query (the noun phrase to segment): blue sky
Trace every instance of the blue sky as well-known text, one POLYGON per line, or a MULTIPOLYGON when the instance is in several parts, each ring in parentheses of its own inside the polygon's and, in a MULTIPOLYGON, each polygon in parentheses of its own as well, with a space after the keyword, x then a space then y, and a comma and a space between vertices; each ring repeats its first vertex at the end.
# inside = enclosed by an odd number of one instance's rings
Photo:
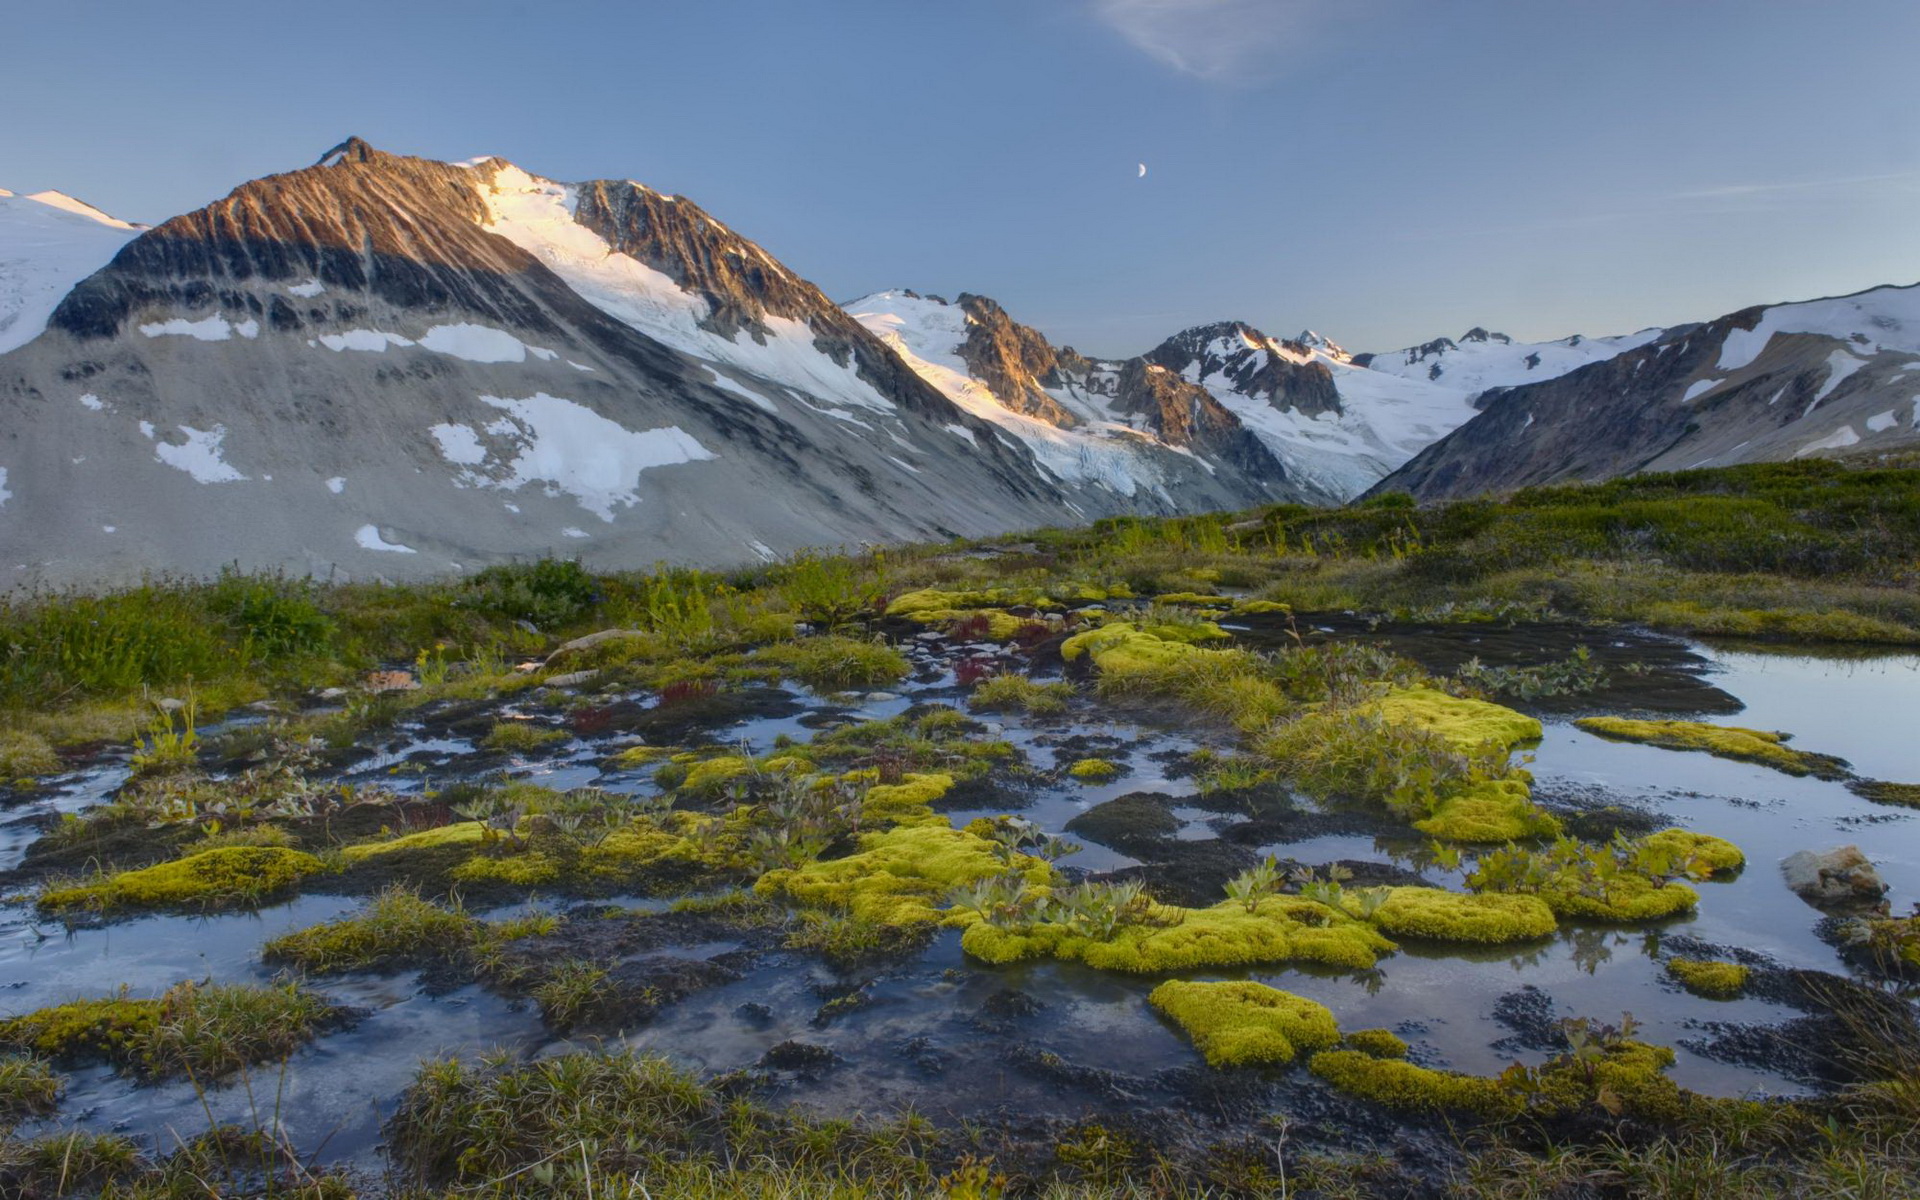
POLYGON ((629 177, 690 197, 841 299, 889 286, 993 295, 1017 318, 1090 353, 1135 353, 1188 324, 1237 317, 1283 335, 1311 326, 1355 349, 1387 349, 1482 324, 1532 339, 1709 318, 1745 305, 1920 280, 1920 105, 1912 100, 1920 4, 1906 0, 860 0, 226 2, 118 3, 8 4, 0 60, 11 115, 0 127, 0 187, 67 190, 127 219, 153 221, 210 202, 247 177, 304 166, 348 133, 393 151, 456 159, 494 152, 551 178, 629 177))

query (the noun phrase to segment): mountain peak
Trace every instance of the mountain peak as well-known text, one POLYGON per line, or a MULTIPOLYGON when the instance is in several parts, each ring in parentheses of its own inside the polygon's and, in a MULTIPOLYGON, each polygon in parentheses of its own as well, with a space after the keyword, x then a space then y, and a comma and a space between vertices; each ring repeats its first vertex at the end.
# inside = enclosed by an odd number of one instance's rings
POLYGON ((380 156, 380 152, 358 136, 350 136, 321 155, 314 166, 329 166, 349 162, 370 162, 380 156))

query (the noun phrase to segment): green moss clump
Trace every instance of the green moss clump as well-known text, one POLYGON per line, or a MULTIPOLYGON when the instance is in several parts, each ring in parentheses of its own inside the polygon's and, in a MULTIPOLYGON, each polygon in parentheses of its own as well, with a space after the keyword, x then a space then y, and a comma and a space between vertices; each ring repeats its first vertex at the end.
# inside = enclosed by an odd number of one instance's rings
POLYGON ((1120 765, 1104 759, 1094 758, 1077 760, 1068 770, 1068 775, 1074 779, 1091 783, 1104 782, 1112 779, 1121 774, 1123 769, 1120 765))
POLYGON ((0 1130, 5 1130, 22 1121, 51 1114, 56 1108, 64 1083, 63 1078, 39 1057, 21 1054, 0 1054, 0 1130))
POLYGON ((1025 928, 1001 928, 981 920, 970 924, 962 938, 962 948, 973 957, 996 964, 1046 957, 1083 962, 1095 968, 1142 974, 1301 962, 1312 962, 1358 970, 1369 968, 1396 946, 1369 924, 1318 903, 1298 897, 1278 896, 1260 900, 1252 913, 1240 901, 1229 901, 1203 910, 1153 905, 1143 922, 1121 926, 1109 940, 1096 940, 1063 924, 1048 922, 1025 928))
POLYGON ((99 1059, 122 1060, 137 1057, 159 1023, 163 1004, 157 999, 129 999, 123 994, 118 997, 77 1001, 47 1007, 0 1023, 0 1044, 62 1061, 79 1061, 99 1059))
POLYGON ((1074 693, 1072 685, 1062 682, 1038 683, 1024 676, 1012 674, 994 675, 977 685, 967 699, 968 707, 982 711, 1016 710, 1037 716, 1056 715, 1065 711, 1074 693))
POLYGON ((973 610, 1018 606, 1040 608, 1059 608, 1060 604, 1038 588, 998 588, 970 591, 953 591, 928 588, 905 593, 893 600, 885 610, 888 617, 906 617, 927 623, 945 622, 954 614, 973 610))
POLYGON ((319 859, 300 851, 274 846, 235 846, 208 850, 156 866, 106 875, 81 884, 51 887, 42 893, 38 902, 42 910, 55 913, 82 910, 146 909, 190 905, 217 907, 255 903, 291 887, 301 879, 326 869, 319 859))
POLYGON ((684 777, 678 785, 681 790, 696 792, 712 790, 729 781, 752 772, 754 768, 753 760, 740 756, 721 756, 692 764, 687 768, 684 777))
POLYGON ((1343 1091, 1391 1108, 1438 1111, 1457 1110, 1488 1118, 1517 1115, 1523 1106, 1519 1098, 1502 1087, 1497 1080, 1426 1068, 1394 1058, 1378 1058, 1357 1049, 1327 1050, 1314 1055, 1308 1064, 1312 1072, 1343 1091))
POLYGON ((1755 763, 1796 776, 1814 776, 1826 779, 1844 779, 1851 775, 1846 761, 1834 757, 1795 749, 1784 745, 1790 734, 1680 720, 1642 720, 1614 717, 1587 717, 1574 722, 1579 728, 1609 739, 1643 743, 1667 749, 1704 751, 1714 756, 1755 763))
POLYGON ((389 965, 427 957, 450 957, 464 950, 471 942, 480 923, 457 907, 448 909, 424 899, 411 889, 396 887, 382 892, 359 914, 296 931, 267 941, 262 952, 266 960, 285 962, 310 972, 321 973, 389 965))
POLYGON ((1505 944, 1536 940, 1553 934, 1558 925, 1551 907, 1537 896, 1505 894, 1473 895, 1419 887, 1396 887, 1371 918, 1380 929, 1391 936, 1481 944, 1505 944))
POLYGON ((156 999, 133 1000, 124 995, 52 1006, 0 1023, 0 1044, 62 1061, 104 1060, 122 1069, 157 1079, 186 1075, 212 1079, 253 1063, 281 1057, 310 1038, 335 1012, 323 999, 292 984, 259 987, 244 985, 197 985, 190 982, 177 985, 156 999))
POLYGON ((1920 808, 1920 784, 1890 782, 1874 780, 1854 780, 1848 784, 1849 790, 1874 803, 1920 808))
POLYGON ((1063 658, 1072 663, 1085 655, 1104 673, 1122 675, 1160 672, 1193 655, 1204 653, 1193 643, 1229 637, 1216 625, 1206 622, 1189 625, 1159 625, 1146 629, 1124 621, 1115 621, 1066 639, 1061 648, 1063 658))
POLYGON ((61 761, 50 743, 43 736, 28 730, 0 730, 0 783, 54 773, 60 769, 61 761))
POLYGON ((1414 822, 1414 828, 1443 840, 1466 843, 1494 844, 1558 835, 1562 828, 1559 820, 1532 803, 1529 785, 1520 778, 1474 780, 1439 802, 1432 815, 1414 822))
POLYGON ((950 774, 931 773, 927 774, 907 774, 899 784, 876 784, 868 788, 862 800, 861 813, 863 822, 873 826, 900 825, 927 825, 948 826, 946 819, 933 812, 930 806, 951 790, 955 781, 950 774))
POLYGON ((1217 1067, 1288 1063, 1299 1053, 1324 1049, 1339 1041, 1339 1032, 1332 1012, 1316 1002, 1251 981, 1207 982, 1168 981, 1155 988, 1148 998, 1151 1005, 1169 1017, 1191 1037, 1210 1065, 1217 1067))
POLYGON ((1733 843, 1715 836, 1676 828, 1657 832, 1639 839, 1640 846, 1653 853, 1667 856, 1674 869, 1692 878, 1701 879, 1741 869, 1745 864, 1745 854, 1733 843))
POLYGON ((1668 973, 1689 992, 1709 999, 1733 999, 1743 990, 1750 975, 1749 967, 1735 963, 1674 958, 1666 963, 1668 973))
POLYGON ((343 847, 342 854, 350 862, 359 862, 377 855, 432 849, 450 845, 480 844, 488 838, 489 832, 485 824, 478 820, 459 822, 417 831, 397 837, 353 844, 343 847))
POLYGON ((1351 1031, 1342 1038, 1341 1047, 1381 1059, 1405 1059, 1411 1049, 1404 1040, 1389 1030, 1381 1028, 1351 1031))
POLYGON ((1365 707, 1392 724, 1425 730, 1441 737, 1458 753, 1473 754, 1490 745, 1507 751, 1526 742, 1537 741, 1544 732, 1539 720, 1491 702, 1456 697, 1430 688, 1400 688, 1365 707))
MULTIPOLYGON (((755 893, 768 897, 784 897, 803 905, 837 911, 867 922, 899 925, 938 921, 945 898, 955 888, 1003 874, 1011 868, 997 843, 941 822, 937 824, 912 824, 861 836, 859 852, 846 857, 769 871, 755 884, 755 893)), ((1044 885, 1052 879, 1051 869, 1042 860, 1015 854, 1010 865, 1031 883, 1044 885)))
POLYGON ((567 739, 570 735, 563 729, 544 728, 524 721, 496 721, 481 744, 485 749, 506 753, 529 753, 567 739))
POLYGON ((904 655, 882 641, 869 641, 836 635, 820 635, 763 647, 756 654, 756 659, 779 667, 787 674, 814 689, 830 691, 856 687, 873 687, 895 683, 906 676, 910 667, 904 655))

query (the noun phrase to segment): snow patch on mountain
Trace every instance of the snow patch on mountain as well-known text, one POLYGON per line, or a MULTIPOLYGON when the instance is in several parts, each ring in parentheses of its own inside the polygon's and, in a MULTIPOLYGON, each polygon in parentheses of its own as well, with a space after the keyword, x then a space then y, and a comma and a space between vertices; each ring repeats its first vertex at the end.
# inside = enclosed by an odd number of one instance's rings
POLYGON ((487 435, 508 441, 510 457, 496 454, 471 426, 450 422, 428 429, 446 462, 464 468, 456 478, 465 485, 514 491, 538 482, 551 494, 569 494, 585 510, 611 524, 615 507, 637 505, 640 472, 657 467, 715 459, 715 455, 676 425, 634 432, 578 403, 542 392, 522 399, 480 396, 481 402, 508 414, 484 426, 487 435))
POLYGON ((319 344, 335 352, 348 351, 383 353, 389 346, 408 347, 415 345, 415 341, 394 333, 376 330, 356 329, 334 334, 322 334, 317 339, 319 344))
POLYGON ((1402 350, 1365 356, 1368 368, 1382 373, 1440 384, 1473 395, 1494 387, 1510 387, 1555 378, 1586 365, 1611 358, 1650 343, 1662 335, 1664 329, 1650 328, 1626 335, 1592 338, 1576 335, 1560 340, 1536 343, 1517 343, 1503 335, 1476 329, 1456 340, 1445 338, 1402 350))
POLYGON ((414 548, 405 545, 386 541, 374 524, 366 524, 356 529, 355 540, 362 549, 411 555, 418 553, 414 548))
POLYGON ((139 325, 140 332, 148 338, 182 336, 205 342, 228 341, 236 333, 246 339, 257 338, 259 331, 258 322, 252 318, 231 323, 218 313, 196 321, 176 317, 160 322, 139 325))
POLYGON ((222 455, 222 444, 226 435, 225 427, 217 424, 208 430, 200 430, 182 424, 179 429, 185 439, 184 443, 157 442, 154 449, 158 460, 190 475, 196 482, 207 484, 246 481, 248 477, 226 462, 222 455))
POLYGON ((1920 284, 1903 287, 1880 287, 1845 296, 1767 307, 1753 330, 1732 329, 1723 340, 1718 365, 1722 370, 1737 370, 1753 364, 1775 334, 1820 334, 1850 344, 1858 354, 1872 355, 1884 350, 1920 353, 1920 284))

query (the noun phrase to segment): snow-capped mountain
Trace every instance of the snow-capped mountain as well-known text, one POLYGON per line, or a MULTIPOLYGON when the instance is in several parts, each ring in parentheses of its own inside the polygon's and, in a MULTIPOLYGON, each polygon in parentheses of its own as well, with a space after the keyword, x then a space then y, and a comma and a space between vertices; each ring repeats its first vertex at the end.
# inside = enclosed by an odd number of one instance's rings
POLYGON ((1424 498, 1454 497, 1533 484, 1597 479, 1644 470, 1672 470, 1774 460, 1860 449, 1907 449, 1920 441, 1920 286, 1877 288, 1841 297, 1749 308, 1704 324, 1665 329, 1619 353, 1543 382, 1490 390, 1481 397, 1482 412, 1378 485, 1377 491, 1406 490, 1424 498))
POLYGON ((689 202, 629 182, 551 183, 494 158, 459 165, 380 153, 354 140, 310 168, 246 183, 222 200, 127 239, 109 263, 65 292, 38 335, 0 358, 0 585, 125 578, 153 569, 205 574, 229 562, 338 576, 420 576, 548 551, 628 568, 659 560, 728 563, 819 545, 985 533, 1074 519, 1067 491, 1051 483, 1022 444, 958 407, 805 281, 689 202))
POLYGON ((103 266, 142 228, 114 218, 74 198, 52 190, 22 196, 0 188, 0 355, 37 337, 60 300, 79 281, 103 266))
POLYGON ((1555 378, 1589 363, 1602 361, 1651 342, 1665 331, 1653 327, 1628 335, 1594 338, 1577 335, 1550 342, 1517 343, 1505 334, 1475 327, 1456 340, 1443 337, 1401 351, 1353 356, 1354 363, 1407 379, 1420 379, 1477 394, 1493 387, 1510 387, 1555 378))
POLYGON ((1066 490, 1076 511, 1123 502, 1130 511, 1198 511, 1286 499, 1323 499, 1324 495, 1294 482, 1286 469, 1239 420, 1204 391, 1145 358, 1114 361, 1088 359, 1068 347, 1055 347, 1034 329, 1016 322, 992 299, 964 293, 953 302, 900 289, 873 294, 845 306, 861 324, 885 341, 915 372, 960 407, 1011 435, 1029 450, 1048 478, 1066 490))
POLYGON ((1338 345, 1310 331, 1292 340, 1275 339, 1242 322, 1226 322, 1182 331, 1149 352, 1147 357, 1206 390, 1250 429, 1302 486, 1339 501, 1355 496, 1473 415, 1473 393, 1452 386, 1380 372, 1358 365, 1338 345))

